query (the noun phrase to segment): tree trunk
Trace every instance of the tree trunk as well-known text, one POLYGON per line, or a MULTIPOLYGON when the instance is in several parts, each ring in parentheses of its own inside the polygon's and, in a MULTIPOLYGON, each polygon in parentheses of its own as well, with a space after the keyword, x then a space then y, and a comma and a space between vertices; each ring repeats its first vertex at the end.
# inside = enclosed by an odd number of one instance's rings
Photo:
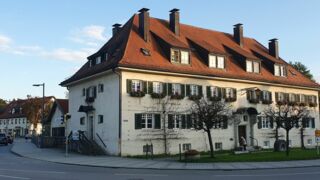
POLYGON ((210 157, 213 158, 214 158, 214 152, 212 140, 210 128, 208 131, 207 129, 208 141, 209 139, 210 153, 210 157))
POLYGON ((302 128, 300 128, 300 133, 301 145, 301 149, 305 149, 304 140, 304 129, 302 128))
POLYGON ((276 127, 275 133, 275 137, 276 143, 279 139, 279 132, 278 131, 279 129, 280 128, 276 127))
MULTIPOLYGON (((163 129, 164 133, 163 131, 164 145, 164 154, 167 155, 168 155, 167 144, 167 135, 166 122, 165 124, 166 120, 165 118, 163 120, 163 129)), ((163 117, 165 117, 167 116, 164 114, 163 117)))
POLYGON ((289 156, 289 130, 286 130, 286 155, 289 156))

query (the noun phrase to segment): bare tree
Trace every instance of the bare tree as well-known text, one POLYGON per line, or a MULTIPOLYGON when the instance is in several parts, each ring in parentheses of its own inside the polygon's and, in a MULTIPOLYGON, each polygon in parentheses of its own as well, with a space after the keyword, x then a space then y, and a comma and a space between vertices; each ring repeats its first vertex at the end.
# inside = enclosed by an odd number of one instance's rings
POLYGON ((279 127, 284 129, 286 132, 286 154, 288 157, 289 153, 289 139, 290 141, 289 134, 290 130, 295 127, 300 127, 302 119, 308 117, 309 113, 308 109, 306 107, 302 106, 293 106, 286 104, 278 104, 275 106, 270 106, 264 110, 265 115, 266 115, 274 119, 276 123, 279 127))
POLYGON ((191 114, 194 119, 193 124, 195 130, 203 130, 207 133, 210 149, 210 157, 214 158, 214 153, 211 130, 214 129, 223 128, 223 129, 227 128, 229 123, 228 121, 233 119, 232 115, 231 106, 226 104, 225 102, 219 101, 208 101, 202 98, 202 99, 194 101, 194 102, 191 108, 191 114))

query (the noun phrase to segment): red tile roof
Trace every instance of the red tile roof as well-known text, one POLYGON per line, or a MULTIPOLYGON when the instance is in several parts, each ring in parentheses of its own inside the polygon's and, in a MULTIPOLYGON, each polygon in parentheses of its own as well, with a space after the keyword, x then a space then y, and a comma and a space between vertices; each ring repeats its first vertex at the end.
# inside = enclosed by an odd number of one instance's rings
POLYGON ((90 57, 103 52, 112 50, 118 52, 112 58, 107 61, 89 68, 88 62, 77 72, 71 77, 60 84, 67 87, 68 84, 81 79, 104 71, 110 69, 118 67, 126 67, 137 68, 145 70, 152 70, 188 74, 199 75, 247 80, 257 81, 305 87, 320 88, 320 85, 308 79, 283 60, 275 58, 268 53, 268 49, 254 39, 245 37, 243 43, 243 47, 241 47, 233 40, 233 35, 226 33, 205 29, 184 24, 180 24, 180 36, 177 36, 170 30, 168 21, 154 18, 150 18, 150 41, 146 43, 139 33, 139 19, 138 15, 134 15, 124 26, 120 32, 109 40, 98 52, 90 57), (174 47, 186 48, 191 50, 191 65, 182 65, 172 64, 161 46, 159 40, 174 47), (211 52, 226 55, 226 70, 210 68, 205 64, 203 60, 191 45, 190 41, 211 52), (234 53, 249 59, 258 59, 262 61, 261 74, 247 73, 244 68, 240 66, 240 61, 233 56, 234 53), (288 65, 288 73, 287 77, 278 77, 274 76, 272 70, 266 65, 270 62, 284 64, 288 65), (145 56, 140 51, 141 47, 150 50, 151 56, 145 56))
POLYGON ((64 114, 68 113, 69 111, 68 103, 68 99, 56 99, 56 103, 58 103, 60 107, 61 107, 64 114))

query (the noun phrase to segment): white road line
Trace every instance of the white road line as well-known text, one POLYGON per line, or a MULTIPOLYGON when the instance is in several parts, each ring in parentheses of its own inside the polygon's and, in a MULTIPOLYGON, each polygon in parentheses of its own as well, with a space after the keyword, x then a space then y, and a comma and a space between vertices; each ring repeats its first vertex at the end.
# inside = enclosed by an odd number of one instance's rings
POLYGON ((116 176, 149 176, 160 177, 164 177, 169 175, 163 174, 128 174, 122 173, 124 174, 120 173, 113 174, 116 176))
POLYGON ((63 174, 67 172, 50 171, 46 171, 34 170, 22 170, 10 169, 6 169, 0 168, 0 171, 7 171, 22 172, 37 173, 48 173, 59 174, 63 174))
POLYGON ((0 177, 8 178, 15 179, 24 179, 27 180, 31 178, 20 177, 14 176, 0 175, 0 177))
POLYGON ((215 177, 237 177, 235 176, 240 177, 238 176, 245 177, 272 177, 277 176, 275 177, 280 176, 290 176, 301 175, 305 175, 320 174, 320 172, 306 172, 302 173, 291 173, 275 174, 260 174, 262 175, 257 174, 253 175, 254 174, 241 174, 225 175, 212 175, 215 177))

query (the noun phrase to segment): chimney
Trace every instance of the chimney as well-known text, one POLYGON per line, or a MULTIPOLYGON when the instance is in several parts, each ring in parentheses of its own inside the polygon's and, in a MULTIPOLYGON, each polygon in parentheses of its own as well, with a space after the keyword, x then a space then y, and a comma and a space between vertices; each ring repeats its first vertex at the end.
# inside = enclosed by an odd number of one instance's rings
POLYGON ((278 39, 274 38, 274 39, 269 40, 269 54, 274 57, 278 59, 279 57, 279 50, 278 43, 278 39))
POLYGON ((173 9, 168 12, 172 12, 170 14, 170 20, 169 24, 170 28, 174 34, 175 33, 178 37, 180 33, 180 24, 179 19, 180 19, 179 15, 180 17, 179 13, 179 9, 173 8, 175 9, 173 9))
POLYGON ((117 34, 121 29, 121 24, 116 23, 116 24, 113 25, 113 29, 112 30, 113 36, 117 34))
POLYGON ((239 47, 243 47, 243 27, 242 25, 244 24, 239 23, 235 25, 234 26, 234 38, 236 42, 241 46, 239 47))
POLYGON ((147 42, 149 41, 149 28, 150 24, 149 19, 149 9, 145 8, 143 8, 139 10, 140 14, 139 15, 139 32, 143 39, 147 42))

